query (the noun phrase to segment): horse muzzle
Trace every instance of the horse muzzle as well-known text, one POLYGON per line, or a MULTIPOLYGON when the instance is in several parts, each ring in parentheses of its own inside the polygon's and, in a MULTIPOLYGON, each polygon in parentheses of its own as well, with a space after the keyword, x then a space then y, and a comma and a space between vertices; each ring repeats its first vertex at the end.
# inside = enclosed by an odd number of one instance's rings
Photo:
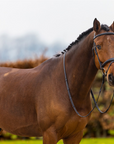
POLYGON ((104 72, 106 77, 107 76, 107 79, 110 86, 114 86, 114 68, 113 67, 110 69, 110 67, 114 63, 114 58, 111 58, 106 61, 102 64, 102 66, 101 66, 104 71, 106 71, 104 72), (109 66, 108 66, 107 70, 104 68, 104 66, 109 63, 109 66), (110 69, 110 70, 109 70, 110 69))
POLYGON ((114 86, 114 76, 111 72, 108 76, 108 82, 110 86, 114 86))

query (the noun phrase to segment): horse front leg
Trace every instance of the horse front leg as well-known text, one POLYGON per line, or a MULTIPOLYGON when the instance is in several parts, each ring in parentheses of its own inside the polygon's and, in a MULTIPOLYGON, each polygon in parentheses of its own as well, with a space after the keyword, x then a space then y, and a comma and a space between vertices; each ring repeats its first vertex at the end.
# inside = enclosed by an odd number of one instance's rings
POLYGON ((56 144, 57 142, 57 135, 53 127, 50 127, 50 128, 46 130, 43 134, 43 144, 56 144))
POLYGON ((75 134, 67 138, 63 139, 64 144, 79 144, 83 136, 83 131, 82 131, 77 134, 75 134))

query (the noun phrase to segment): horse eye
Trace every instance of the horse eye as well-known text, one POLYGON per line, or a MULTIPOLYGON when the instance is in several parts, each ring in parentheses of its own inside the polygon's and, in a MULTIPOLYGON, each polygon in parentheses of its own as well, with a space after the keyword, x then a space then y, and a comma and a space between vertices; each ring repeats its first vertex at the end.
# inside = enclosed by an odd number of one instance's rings
POLYGON ((98 44, 97 47, 100 51, 101 47, 100 44, 99 46, 98 44))

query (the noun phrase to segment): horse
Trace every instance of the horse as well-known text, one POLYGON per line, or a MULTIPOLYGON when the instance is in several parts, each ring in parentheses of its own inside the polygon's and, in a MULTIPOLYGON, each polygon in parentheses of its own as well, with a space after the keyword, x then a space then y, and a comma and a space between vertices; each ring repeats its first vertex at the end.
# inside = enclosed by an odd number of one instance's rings
POLYGON ((101 69, 106 75, 109 85, 114 86, 114 25, 114 21, 110 27, 106 25, 101 25, 99 21, 95 18, 93 22, 93 27, 84 32, 60 54, 58 54, 44 62, 40 65, 34 68, 30 69, 20 69, 12 68, 0 67, 0 128, 13 134, 26 137, 32 137, 30 136, 38 137, 43 136, 43 144, 56 144, 59 140, 63 139, 64 144, 79 144, 83 136, 83 130, 87 124, 90 118, 91 114, 86 117, 80 117, 74 110, 70 101, 67 89, 63 63, 64 62, 67 78, 69 90, 71 94, 71 97, 75 107, 80 115, 84 116, 84 115, 88 114, 92 107, 90 96, 91 87, 98 69, 101 69), (66 59, 63 58, 66 54, 66 59))

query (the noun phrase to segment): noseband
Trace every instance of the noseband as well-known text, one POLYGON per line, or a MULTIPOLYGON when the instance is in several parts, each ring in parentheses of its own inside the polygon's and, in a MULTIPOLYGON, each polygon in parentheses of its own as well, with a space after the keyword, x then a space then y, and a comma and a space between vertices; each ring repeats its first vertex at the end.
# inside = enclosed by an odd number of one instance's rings
POLYGON ((114 58, 111 58, 107 60, 103 63, 100 61, 96 48, 97 48, 99 47, 95 44, 94 39, 95 39, 100 36, 105 35, 114 35, 114 33, 110 32, 106 32, 106 33, 99 34, 95 36, 94 34, 93 43, 93 49, 92 47, 93 55, 95 50, 95 53, 97 56, 99 63, 101 71, 102 69, 103 74, 103 78, 100 90, 98 96, 97 101, 96 101, 93 93, 92 90, 90 91, 94 102, 95 104, 91 111, 87 114, 88 115, 83 116, 80 114, 79 113, 76 108, 73 102, 70 91, 67 77, 65 65, 65 57, 66 53, 64 53, 63 63, 64 71, 66 85, 68 93, 69 99, 74 110, 77 114, 79 116, 83 118, 89 116, 94 109, 96 107, 100 113, 103 113, 102 114, 107 112, 109 109, 113 100, 114 94, 113 92, 113 96, 112 98, 109 106, 106 110, 106 111, 103 112, 100 110, 97 103, 102 89, 102 87, 104 83, 104 79, 107 74, 108 71, 111 65, 114 61, 114 58), (108 63, 109 63, 110 61, 110 63, 107 70, 105 70, 104 66, 108 63))
POLYGON ((94 33, 93 44, 93 49, 92 47, 93 54, 94 56, 94 51, 97 57, 99 62, 100 68, 105 76, 106 76, 109 69, 111 65, 114 61, 114 58, 111 58, 107 60, 103 63, 100 61, 98 54, 96 49, 99 47, 95 44, 94 40, 98 37, 104 35, 114 35, 114 33, 112 32, 108 32, 100 34, 99 34, 95 36, 95 35, 94 33), (108 63, 109 63, 110 61, 110 63, 107 70, 103 67, 108 63))

